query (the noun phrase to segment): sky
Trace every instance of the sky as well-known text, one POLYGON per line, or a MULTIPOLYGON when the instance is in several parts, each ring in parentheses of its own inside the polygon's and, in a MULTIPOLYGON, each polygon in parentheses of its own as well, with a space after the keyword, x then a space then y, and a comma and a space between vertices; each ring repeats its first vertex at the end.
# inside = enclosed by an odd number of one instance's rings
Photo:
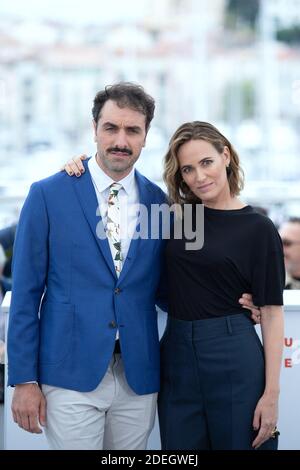
POLYGON ((147 9, 147 3, 149 6, 149 0, 53 0, 1 0, 0 5, 0 17, 7 14, 17 16, 31 20, 47 18, 80 24, 91 23, 108 23, 121 20, 125 22, 142 18, 147 9))

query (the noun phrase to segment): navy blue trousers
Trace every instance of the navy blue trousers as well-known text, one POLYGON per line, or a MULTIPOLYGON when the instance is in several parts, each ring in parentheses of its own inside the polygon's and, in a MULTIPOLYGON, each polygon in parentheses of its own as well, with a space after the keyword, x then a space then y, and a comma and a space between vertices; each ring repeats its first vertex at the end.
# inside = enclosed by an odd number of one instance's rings
MULTIPOLYGON (((264 351, 250 318, 242 313, 224 317, 194 321, 185 321, 169 318, 165 332, 161 341, 161 390, 159 396, 158 405, 162 450, 250 450, 257 432, 254 432, 252 424, 256 405, 264 390, 265 378, 264 351)), ((277 450, 278 438, 266 441, 259 449, 263 450, 277 450)))

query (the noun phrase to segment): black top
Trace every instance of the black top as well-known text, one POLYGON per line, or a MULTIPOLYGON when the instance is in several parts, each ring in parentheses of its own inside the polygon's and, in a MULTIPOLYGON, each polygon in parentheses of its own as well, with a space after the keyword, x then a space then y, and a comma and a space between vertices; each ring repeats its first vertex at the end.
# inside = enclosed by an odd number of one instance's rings
POLYGON ((186 239, 171 239, 167 244, 166 257, 169 297, 169 315, 175 318, 185 320, 195 320, 216 317, 245 312, 238 301, 243 293, 252 293, 254 305, 260 306, 269 305, 283 305, 283 291, 285 283, 285 273, 282 243, 277 230, 270 219, 258 213, 249 205, 241 209, 233 210, 223 210, 204 208, 204 244, 201 250, 193 251, 185 250, 186 239))

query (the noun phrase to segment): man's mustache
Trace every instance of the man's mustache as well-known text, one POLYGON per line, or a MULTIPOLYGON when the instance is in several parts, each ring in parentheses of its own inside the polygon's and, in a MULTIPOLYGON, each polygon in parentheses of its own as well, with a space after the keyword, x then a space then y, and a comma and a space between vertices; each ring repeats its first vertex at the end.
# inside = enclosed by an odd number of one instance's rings
POLYGON ((125 153, 129 155, 132 155, 132 151, 130 149, 126 148, 112 147, 114 148, 109 148, 108 150, 109 154, 111 152, 118 152, 125 153))

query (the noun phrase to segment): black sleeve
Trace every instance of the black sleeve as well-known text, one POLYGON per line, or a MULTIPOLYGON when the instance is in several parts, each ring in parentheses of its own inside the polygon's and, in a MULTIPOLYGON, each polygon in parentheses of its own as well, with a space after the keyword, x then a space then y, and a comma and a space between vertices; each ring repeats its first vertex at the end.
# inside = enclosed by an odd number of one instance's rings
POLYGON ((285 284, 285 271, 283 251, 281 239, 276 228, 270 220, 265 218, 264 223, 260 225, 255 238, 253 258, 252 281, 253 304, 259 306, 272 305, 283 305, 283 292, 285 284))

